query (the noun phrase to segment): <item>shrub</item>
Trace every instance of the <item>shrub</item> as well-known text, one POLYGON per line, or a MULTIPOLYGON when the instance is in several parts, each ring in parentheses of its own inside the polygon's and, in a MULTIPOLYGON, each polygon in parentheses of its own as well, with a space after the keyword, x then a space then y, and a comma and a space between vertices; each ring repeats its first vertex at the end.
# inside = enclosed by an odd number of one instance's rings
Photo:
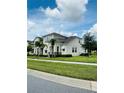
POLYGON ((48 57, 48 55, 43 55, 31 54, 27 54, 27 56, 35 56, 44 57, 48 57))
POLYGON ((27 56, 34 56, 34 54, 32 53, 27 53, 27 56))
POLYGON ((62 54, 64 55, 60 55, 60 57, 72 57, 72 54, 62 54))
POLYGON ((38 55, 41 57, 48 57, 48 55, 38 55))
POLYGON ((80 56, 88 56, 88 53, 81 53, 80 56))
POLYGON ((56 57, 61 57, 63 55, 56 55, 56 57))

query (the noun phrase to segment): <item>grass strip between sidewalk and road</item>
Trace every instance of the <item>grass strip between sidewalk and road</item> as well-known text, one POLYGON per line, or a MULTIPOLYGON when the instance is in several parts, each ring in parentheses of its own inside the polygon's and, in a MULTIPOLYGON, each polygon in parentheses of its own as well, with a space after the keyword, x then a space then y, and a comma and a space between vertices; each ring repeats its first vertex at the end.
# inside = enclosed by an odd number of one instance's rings
POLYGON ((75 78, 88 80, 92 80, 96 81, 97 79, 97 66, 80 65, 74 64, 68 64, 60 63, 44 62, 31 60, 27 60, 27 67, 30 69, 32 69, 36 70, 50 73, 59 75, 71 77, 75 78))
POLYGON ((50 58, 46 57, 32 56, 28 56, 28 58, 38 59, 47 60, 57 60, 62 61, 66 61, 70 62, 68 61, 73 62, 82 62, 93 63, 97 63, 97 59, 96 55, 93 55, 89 57, 85 56, 80 56, 66 57, 60 57, 50 58))

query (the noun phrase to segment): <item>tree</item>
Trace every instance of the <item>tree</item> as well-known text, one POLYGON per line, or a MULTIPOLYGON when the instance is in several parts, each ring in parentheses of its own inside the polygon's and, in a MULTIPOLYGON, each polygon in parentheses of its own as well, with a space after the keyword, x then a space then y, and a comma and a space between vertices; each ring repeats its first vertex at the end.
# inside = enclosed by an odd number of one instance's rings
POLYGON ((43 38, 40 38, 39 36, 39 41, 40 45, 39 46, 41 50, 42 56, 43 54, 43 50, 46 45, 43 43, 43 38))
POLYGON ((28 55, 30 54, 28 53, 33 51, 33 47, 29 44, 27 47, 27 51, 28 55))
POLYGON ((92 51, 97 51, 97 41, 95 39, 92 43, 92 51))
POLYGON ((52 50, 52 57, 54 57, 54 47, 56 40, 55 39, 51 39, 50 41, 52 50))
POLYGON ((38 47, 39 51, 37 51, 39 56, 41 54, 43 55, 43 49, 45 46, 44 42, 43 44, 43 39, 44 38, 38 37, 38 41, 35 42, 35 46, 38 47), (40 52, 41 52, 41 53, 40 53, 40 52))
POLYGON ((35 47, 37 47, 37 54, 39 57, 40 53, 39 52, 40 42, 38 41, 35 42, 35 47))
POLYGON ((84 40, 84 44, 82 45, 83 49, 84 47, 86 51, 87 49, 88 55, 88 56, 91 55, 91 51, 94 50, 98 49, 97 48, 97 43, 93 34, 92 36, 91 33, 86 33, 83 38, 84 40))

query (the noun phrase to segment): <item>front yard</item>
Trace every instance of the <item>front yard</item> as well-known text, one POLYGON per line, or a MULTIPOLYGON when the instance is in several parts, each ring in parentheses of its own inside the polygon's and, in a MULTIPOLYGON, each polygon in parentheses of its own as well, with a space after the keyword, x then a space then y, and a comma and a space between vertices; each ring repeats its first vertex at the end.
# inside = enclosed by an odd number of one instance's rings
POLYGON ((68 64, 60 63, 44 62, 29 60, 27 60, 27 67, 30 69, 32 69, 46 72, 54 74, 58 74, 59 75, 71 77, 76 78, 89 80, 93 80, 96 81, 97 79, 97 66, 90 66, 84 65, 68 64))
POLYGON ((93 55, 89 57, 85 56, 80 56, 66 57, 58 57, 52 58, 44 57, 32 56, 28 56, 28 58, 34 58, 48 60, 55 60, 66 61, 70 61, 75 62, 73 61, 78 62, 84 62, 93 63, 97 63, 97 56, 95 55, 93 55))

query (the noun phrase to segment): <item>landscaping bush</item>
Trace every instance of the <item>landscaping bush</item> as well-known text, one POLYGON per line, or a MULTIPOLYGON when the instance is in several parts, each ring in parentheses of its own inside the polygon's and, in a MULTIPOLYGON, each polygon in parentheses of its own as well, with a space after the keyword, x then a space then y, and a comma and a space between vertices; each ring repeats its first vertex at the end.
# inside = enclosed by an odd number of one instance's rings
POLYGON ((48 57, 48 55, 38 55, 41 57, 48 57))
POLYGON ((63 55, 56 55, 56 57, 61 57, 63 55))
POLYGON ((43 55, 31 54, 27 54, 27 56, 35 56, 44 57, 48 57, 48 55, 43 55))
POLYGON ((97 55, 97 51, 92 51, 92 55, 97 55))
MULTIPOLYGON (((57 55, 54 57, 72 57, 72 55, 70 54, 66 54, 62 55, 57 55)), ((49 56, 52 57, 52 55, 49 56)))
POLYGON ((61 55, 60 57, 72 57, 72 54, 63 54, 65 55, 61 55))
POLYGON ((27 52, 27 56, 34 56, 34 54, 28 53, 27 52))
POLYGON ((81 53, 80 56, 88 56, 88 53, 81 53))

